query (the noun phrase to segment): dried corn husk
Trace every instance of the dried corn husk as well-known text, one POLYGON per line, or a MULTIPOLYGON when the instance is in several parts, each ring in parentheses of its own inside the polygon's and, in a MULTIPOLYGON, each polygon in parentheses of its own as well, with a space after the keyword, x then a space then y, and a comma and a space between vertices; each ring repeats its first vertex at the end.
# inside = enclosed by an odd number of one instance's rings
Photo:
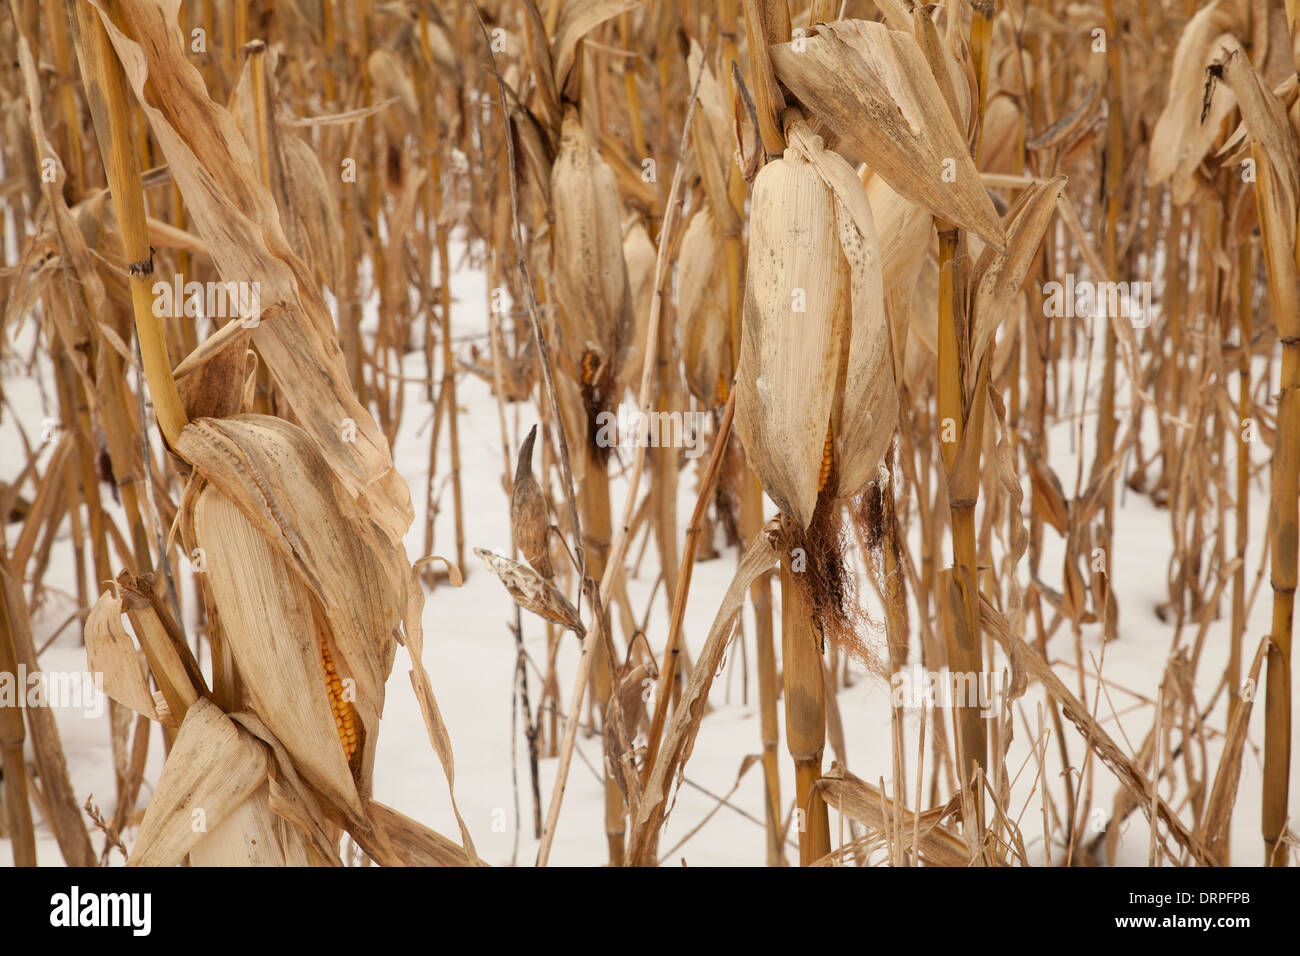
POLYGON ((558 588, 527 566, 481 548, 474 548, 475 553, 481 558, 488 569, 501 580, 510 594, 519 605, 545 619, 572 630, 580 636, 585 633, 578 612, 558 588))
POLYGON ((643 222, 637 219, 628 230, 623 241, 623 252, 626 263, 634 312, 633 326, 620 379, 629 381, 640 372, 643 362, 643 352, 653 298, 657 251, 643 222))
POLYGON ((176 737, 141 824, 139 834, 128 859, 128 865, 153 866, 173 866, 263 785, 268 775, 268 759, 262 746, 210 701, 201 698, 190 707, 176 737))
POLYGON ((754 182, 740 366, 738 373, 736 426, 749 458, 766 491, 780 507, 807 527, 817 503, 826 435, 832 434, 837 498, 857 494, 874 475, 897 419, 897 398, 888 355, 880 256, 869 204, 854 171, 842 157, 823 148, 820 139, 796 123, 784 158, 765 166, 754 182))
POLYGON ((361 815, 361 801, 334 724, 321 657, 318 629, 309 590, 240 510, 215 488, 209 487, 200 494, 193 513, 195 540, 206 553, 206 573, 238 671, 254 709, 289 752, 304 779, 339 806, 361 815))
POLYGON ((191 848, 189 854, 191 866, 199 867, 305 867, 313 864, 306 837, 289 822, 275 813, 271 807, 268 784, 264 784, 227 816, 209 828, 208 834, 191 848))
POLYGON ((568 111, 563 124, 560 152, 552 171, 553 244, 556 299, 561 311, 558 322, 566 371, 582 385, 602 391, 604 400, 613 396, 615 373, 624 366, 623 350, 627 347, 634 324, 627 267, 623 252, 618 193, 613 172, 590 143, 575 110, 568 111))
POLYGON ((1230 0, 1214 0, 1196 12, 1186 25, 1175 50, 1166 104, 1154 128, 1148 162, 1148 174, 1152 183, 1157 184, 1172 178, 1174 201, 1182 204, 1190 199, 1195 185, 1194 174, 1220 134, 1223 122, 1237 104, 1231 89, 1219 85, 1212 90, 1208 104, 1204 104, 1206 67, 1224 55, 1232 33, 1240 29, 1239 4, 1230 0))
POLYGON ((678 270, 678 311, 681 328, 682 353, 688 387, 697 400, 707 407, 723 404, 727 397, 725 392, 733 366, 726 283, 719 279, 725 272, 725 254, 723 238, 713 218, 710 206, 706 204, 695 213, 682 237, 678 270))

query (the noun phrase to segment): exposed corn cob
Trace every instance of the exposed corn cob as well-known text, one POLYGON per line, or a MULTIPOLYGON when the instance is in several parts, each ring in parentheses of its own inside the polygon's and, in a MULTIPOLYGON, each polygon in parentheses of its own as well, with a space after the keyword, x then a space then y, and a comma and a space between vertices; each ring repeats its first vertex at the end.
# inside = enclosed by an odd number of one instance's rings
POLYGON ((580 364, 581 384, 589 386, 593 384, 599 367, 600 358, 595 351, 588 349, 581 354, 580 364))
POLYGON ((717 380, 716 389, 716 400, 719 405, 723 405, 727 402, 729 395, 729 385, 726 376, 720 372, 717 380))
POLYGON ((328 646, 328 642, 322 634, 320 639, 321 657, 325 672, 331 708, 339 738, 344 750, 346 759, 350 760, 357 749, 358 738, 356 730, 355 711, 352 704, 344 699, 342 681, 337 671, 328 646))
POLYGON ((833 460, 833 426, 828 423, 822 456, 818 487, 819 495, 825 486, 829 477, 833 460))

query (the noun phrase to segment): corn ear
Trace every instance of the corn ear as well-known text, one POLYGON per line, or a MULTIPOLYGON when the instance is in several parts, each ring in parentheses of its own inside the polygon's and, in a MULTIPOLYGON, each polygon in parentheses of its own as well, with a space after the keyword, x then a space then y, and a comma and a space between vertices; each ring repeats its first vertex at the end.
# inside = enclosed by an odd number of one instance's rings
POLYGON ((792 147, 779 159, 763 167, 753 183, 741 353, 737 379, 735 427, 763 487, 781 509, 807 528, 816 504, 822 452, 835 393, 837 371, 851 308, 851 272, 839 248, 833 195, 804 156, 792 147))
POLYGON ((705 204, 691 219, 681 240, 678 283, 678 312, 681 325, 682 354, 688 387, 696 399, 707 406, 725 403, 732 361, 726 284, 718 280, 726 266, 723 238, 715 223, 710 206, 705 204))
POLYGON ((220 613, 238 671, 256 712, 289 752, 303 778, 338 805, 360 814, 361 804, 344 749, 338 737, 321 654, 311 594, 280 555, 234 504, 213 487, 202 491, 194 508, 194 538, 206 553, 207 579, 220 613))
POLYGON ((613 172, 588 139, 576 111, 570 109, 563 122, 560 151, 552 170, 552 207, 554 214, 555 297, 560 308, 558 325, 570 374, 588 386, 598 385, 597 378, 610 377, 623 365, 623 353, 633 329, 632 301, 623 249, 618 192, 613 172))
MULTIPOLYGON (((634 317, 628 347, 624 350, 625 358, 619 379, 631 381, 639 374, 643 361, 643 351, 652 303, 657 255, 656 248, 643 222, 637 219, 628 230, 623 242, 623 250, 630 286, 634 317)), ((664 307, 668 304, 665 298, 664 307)))

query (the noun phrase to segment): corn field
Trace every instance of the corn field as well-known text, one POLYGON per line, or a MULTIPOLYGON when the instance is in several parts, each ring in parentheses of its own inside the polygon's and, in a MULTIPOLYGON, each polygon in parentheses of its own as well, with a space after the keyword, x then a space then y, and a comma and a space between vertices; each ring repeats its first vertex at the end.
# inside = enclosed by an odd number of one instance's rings
POLYGON ((0 515, 0 859, 18 866, 709 865, 826 866, 1282 866, 1298 863, 1291 671, 1300 496, 1300 8, 1298 0, 679 0, 8 0, 0 21, 0 515))

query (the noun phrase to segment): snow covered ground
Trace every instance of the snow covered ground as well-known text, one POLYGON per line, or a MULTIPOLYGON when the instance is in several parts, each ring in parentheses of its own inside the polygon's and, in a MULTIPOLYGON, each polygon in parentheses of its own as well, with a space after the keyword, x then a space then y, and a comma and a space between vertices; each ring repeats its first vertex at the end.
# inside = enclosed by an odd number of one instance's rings
MULTIPOLYGON (((467 554, 464 587, 441 586, 427 598, 425 661, 455 748, 458 802, 481 856, 492 865, 531 864, 537 854, 522 716, 512 730, 512 687, 515 671, 512 603, 500 583, 471 553, 474 546, 509 554, 509 503, 502 485, 501 439, 495 401, 483 381, 462 375, 459 393, 467 554)), ((715 709, 706 717, 659 844, 664 863, 679 865, 761 865, 764 861, 761 766, 753 766, 721 809, 716 801, 734 788, 745 757, 761 752, 754 653, 741 654, 738 641, 732 644, 709 700, 715 709), (706 825, 677 847, 715 809, 706 825)), ((1154 615, 1154 606, 1166 599, 1165 575, 1171 546, 1168 513, 1154 508, 1148 499, 1128 491, 1116 519, 1111 575, 1121 607, 1121 638, 1103 648, 1096 626, 1083 629, 1084 658, 1101 661, 1110 696, 1102 695, 1096 716, 1130 755, 1151 727, 1154 701, 1175 628, 1154 615)), ((374 780, 376 798, 450 836, 457 832, 444 781, 409 683, 405 650, 400 648, 389 684, 374 780)), ((606 860, 600 738, 580 735, 551 860, 555 865, 598 865, 606 860)), ((864 675, 839 695, 850 771, 891 788, 889 687, 864 675)), ((75 710, 56 711, 77 799, 91 798, 110 816, 114 794, 107 715, 92 719, 75 710)), ((418 509, 407 543, 412 560, 421 556, 429 413, 419 386, 411 384, 394 455, 418 509)), ((1257 706, 1252 717, 1231 835, 1234 863, 1256 865, 1263 857, 1259 833, 1263 714, 1257 706)), ((1012 775, 1025 764, 1011 791, 1031 860, 1043 860, 1041 812, 1030 733, 1018 719, 1008 763, 1012 775)), ((693 653, 699 649, 735 567, 735 550, 723 549, 719 558, 697 564, 685 621, 685 635, 693 653)), ((65 529, 45 581, 55 589, 33 615, 38 648, 75 610, 71 549, 65 529)), ((43 417, 57 417, 36 381, 5 365, 5 393, 25 432, 37 441, 43 417)), ((488 297, 482 273, 465 267, 453 279, 456 336, 482 334, 488 297)), ((1210 626, 1195 688, 1201 707, 1211 698, 1226 662, 1230 604, 1225 593, 1222 616, 1210 626)), ((74 622, 42 653, 41 664, 50 670, 85 670, 79 630, 74 622)), ((1142 813, 1129 817, 1117 863, 1146 865, 1149 833, 1142 813)), ((11 414, 0 423, 0 478, 14 478, 24 459, 11 414)), ((1243 650, 1246 667, 1268 625, 1271 596, 1265 579, 1252 611, 1243 650)), ((1051 463, 1071 490, 1075 465, 1068 422, 1053 427, 1051 463)), ((1255 487, 1247 580, 1254 581, 1266 524, 1266 488, 1255 487)), ((1049 646, 1049 656, 1070 688, 1075 688, 1073 638, 1063 626, 1049 646)), ((1108 770, 1094 762, 1092 805, 1107 819, 1118 784, 1108 770)), ((657 572, 652 549, 628 589, 640 615, 647 605, 657 572)), ((455 550, 449 487, 444 488, 434 551, 448 556, 455 550)), ((523 614, 524 642, 532 661, 545 668, 545 628, 537 618, 523 614)), ((1217 767, 1227 709, 1222 698, 1209 718, 1208 772, 1217 767)), ((655 595, 647 633, 658 652, 667 634, 667 608, 662 589, 655 595)), ((532 406, 507 407, 512 453, 535 420, 532 406)), ((577 642, 566 636, 558 661, 565 706, 577 663, 577 642)), ((1050 528, 1045 530, 1044 576, 1060 573, 1061 541, 1050 528)), ((913 807, 918 718, 908 719, 908 806, 913 807)), ((144 806, 161 769, 161 741, 156 735, 140 800, 144 806)), ((1052 796, 1063 809, 1064 784, 1053 739, 1048 748, 1052 796)), ((43 865, 62 861, 50 831, 41 825, 37 852, 43 865)), ((679 525, 694 505, 694 468, 680 482, 679 525)), ((782 802, 787 809, 793 796, 793 768, 781 742, 782 802)), ((541 761, 543 813, 551 792, 556 760, 541 761)), ((1032 726, 1040 691, 1033 685, 1020 703, 1032 726)), ((1300 806, 1299 759, 1292 767, 1292 818, 1300 806)), ((412 353, 404 370, 416 379, 424 374, 422 354, 412 353)), ((530 695, 534 708, 541 696, 539 671, 529 667, 530 695)), ((1071 757, 1081 763, 1082 741, 1067 723, 1071 757)), ((849 832, 831 809, 832 843, 849 832)), ((30 322, 19 338, 18 355, 30 353, 30 322)), ((624 486, 615 481, 613 506, 618 515, 624 486)), ((0 865, 11 863, 11 845, 2 841, 0 865)), ((1196 627, 1185 627, 1181 645, 1191 647, 1196 627)), ((11 547, 18 526, 5 530, 11 547)), ((746 640, 754 632, 746 611, 746 640)))

